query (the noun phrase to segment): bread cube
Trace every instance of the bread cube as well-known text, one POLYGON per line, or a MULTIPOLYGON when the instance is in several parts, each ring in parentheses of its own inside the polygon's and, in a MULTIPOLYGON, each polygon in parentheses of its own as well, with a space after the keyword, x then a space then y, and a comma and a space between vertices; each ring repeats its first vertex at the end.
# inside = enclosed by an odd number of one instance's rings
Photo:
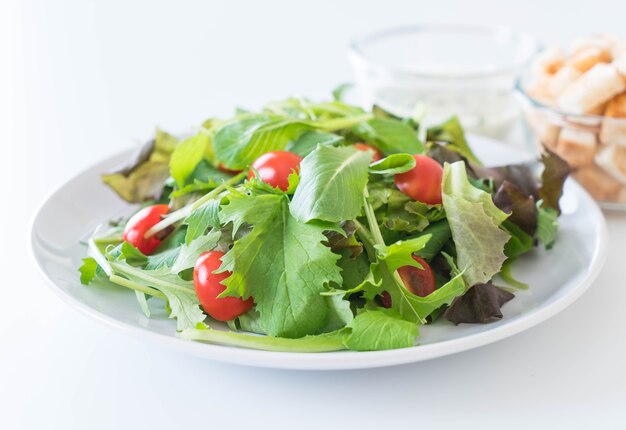
POLYGON ((564 159, 571 167, 576 168, 588 165, 593 164, 594 156, 596 152, 596 135, 589 131, 570 128, 563 128, 560 132, 556 147, 556 153, 564 159))
POLYGON ((559 69, 549 80, 547 84, 547 89, 550 96, 555 97, 562 93, 566 88, 580 77, 582 76, 582 72, 577 68, 570 65, 566 65, 559 69))
POLYGON ((568 113, 581 114, 587 113, 626 89, 626 84, 624 80, 612 65, 603 63, 599 63, 594 66, 568 87, 557 99, 559 107, 568 113))
POLYGON ((529 113, 527 118, 530 126, 541 143, 550 149, 554 151, 556 148, 557 141, 559 134, 560 127, 552 122, 548 116, 542 111, 533 109, 529 113))
POLYGON ((613 65, 621 76, 626 79, 626 52, 618 57, 614 60, 613 65))
POLYGON ((622 187, 621 183, 615 180, 596 165, 592 165, 581 168, 573 173, 574 178, 585 187, 590 194, 597 200, 605 201, 609 200, 613 200, 616 198, 622 187))
POLYGON ((583 73, 589 70, 598 63, 610 63, 612 59, 611 55, 607 50, 596 47, 588 47, 578 52, 567 60, 567 64, 577 69, 583 73))
POLYGON ((591 47, 600 49, 610 54, 613 50, 615 46, 620 40, 616 36, 608 34, 598 33, 574 39, 570 47, 570 51, 573 55, 591 47))
POLYGON ((550 46, 537 55, 533 61, 531 69, 534 74, 541 75, 546 74, 551 75, 559 70, 565 61, 565 53, 560 47, 554 46, 550 46))
POLYGON ((626 148, 615 145, 609 145, 598 151, 595 157, 595 163, 607 173, 613 177, 613 178, 621 183, 626 185, 626 148))
POLYGON ((626 94, 621 94, 613 99, 609 102, 604 113, 605 118, 602 123, 600 134, 600 141, 605 144, 616 145, 626 148, 626 94))

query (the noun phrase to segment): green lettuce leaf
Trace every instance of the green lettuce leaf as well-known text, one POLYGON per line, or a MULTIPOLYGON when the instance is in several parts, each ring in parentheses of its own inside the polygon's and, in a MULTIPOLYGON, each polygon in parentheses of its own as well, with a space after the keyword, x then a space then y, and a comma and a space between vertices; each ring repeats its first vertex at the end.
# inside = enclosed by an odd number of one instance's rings
POLYGON ((397 153, 405 153, 414 154, 423 153, 424 150, 422 142, 418 139, 417 132, 409 125, 396 119, 374 118, 366 122, 363 122, 353 127, 353 133, 364 141, 373 145, 382 151, 384 155, 389 155, 397 153))
POLYGON ((452 164, 445 163, 442 184, 442 199, 456 248, 458 265, 464 272, 464 278, 469 286, 489 282, 494 275, 499 272, 503 262, 506 258, 504 248, 510 237, 508 233, 502 230, 500 226, 508 216, 493 203, 491 195, 471 185, 468 179, 464 162, 460 161, 452 164))
POLYGON ((370 351, 403 348, 414 346, 416 338, 418 334, 418 325, 414 322, 407 321, 394 311, 389 309, 380 309, 378 310, 368 310, 361 313, 356 316, 349 326, 352 330, 350 334, 346 336, 344 343, 350 350, 359 351, 370 351))
POLYGON ((188 184, 188 179, 194 172, 199 164, 204 158, 211 141, 210 135, 203 130, 196 135, 186 139, 178 145, 172 154, 170 161, 170 172, 176 183, 180 190, 188 184))
POLYGON ((323 235, 325 228, 314 223, 305 224, 298 221, 289 213, 289 200, 286 195, 268 194, 253 196, 231 193, 228 204, 221 207, 220 218, 223 224, 232 223, 235 232, 245 223, 254 226, 249 234, 235 241, 233 247, 222 259, 221 271, 231 271, 232 275, 223 282, 227 287, 224 295, 253 297, 264 328, 271 335, 294 338, 317 333, 325 326, 329 311, 329 305, 321 294, 330 282, 341 284, 340 268, 334 263, 340 258, 321 242, 327 238, 323 235))
POLYGON ((558 229, 558 219, 557 221, 558 214, 557 210, 549 207, 543 207, 540 200, 537 205, 537 211, 538 215, 537 222, 537 230, 536 235, 538 240, 544 245, 546 249, 551 249, 556 240, 558 229))
POLYGON ((393 154, 371 164, 369 170, 371 174, 392 175, 406 172, 414 168, 416 163, 415 158, 410 154, 393 154))
POLYGON ((307 131, 294 141, 290 141, 286 147, 287 151, 295 153, 304 158, 314 150, 316 149, 318 145, 335 146, 343 142, 344 138, 342 136, 332 133, 317 131, 307 131))
POLYGON ((315 219, 332 222, 355 219, 359 215, 363 202, 363 194, 368 178, 368 167, 373 155, 350 147, 340 147, 320 146, 302 161, 300 169, 300 181, 291 204, 291 213, 298 220, 305 222, 315 219))
POLYGON ((181 245, 176 259, 171 268, 171 274, 177 274, 193 267, 201 253, 214 249, 221 235, 220 230, 214 230, 205 235, 199 237, 193 240, 188 244, 181 245))

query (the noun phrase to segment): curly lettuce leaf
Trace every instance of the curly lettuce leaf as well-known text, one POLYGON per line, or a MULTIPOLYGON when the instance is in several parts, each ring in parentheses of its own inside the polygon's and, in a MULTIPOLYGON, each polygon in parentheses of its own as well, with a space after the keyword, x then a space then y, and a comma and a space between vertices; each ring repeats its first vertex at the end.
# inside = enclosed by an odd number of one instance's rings
POLYGON ((361 211, 363 203, 363 193, 368 180, 368 167, 372 157, 370 153, 356 150, 350 147, 340 147, 320 146, 303 160, 300 167, 300 181, 291 204, 291 213, 298 220, 305 222, 315 219, 332 222, 355 219, 361 211))
POLYGON ((442 184, 442 199, 456 248, 458 265, 464 272, 464 278, 469 286, 489 282, 494 275, 500 271, 502 264, 506 258, 504 251, 505 244, 509 241, 510 235, 499 227, 508 216, 493 203, 491 195, 471 185, 468 179, 464 162, 460 161, 452 164, 445 163, 442 184))
POLYGON ((235 232, 245 223, 254 226, 249 234, 235 241, 232 248, 222 259, 221 271, 231 271, 232 275, 225 280, 226 290, 222 295, 253 297, 264 328, 270 335, 295 338, 320 332, 326 323, 329 311, 328 303, 322 295, 330 281, 341 285, 340 269, 335 263, 340 257, 321 243, 326 239, 323 233, 325 228, 315 223, 301 223, 289 213, 289 200, 286 195, 268 194, 252 196, 239 193, 231 193, 228 204, 221 207, 220 218, 223 224, 232 223, 235 232))

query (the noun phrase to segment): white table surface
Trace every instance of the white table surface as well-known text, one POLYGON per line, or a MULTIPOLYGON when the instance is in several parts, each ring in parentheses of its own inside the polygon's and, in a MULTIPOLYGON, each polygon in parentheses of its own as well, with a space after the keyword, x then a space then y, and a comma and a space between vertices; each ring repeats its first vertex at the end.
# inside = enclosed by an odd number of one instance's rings
POLYGON ((255 369, 211 362, 181 355, 123 335, 82 316, 58 300, 38 276, 29 255, 26 232, 34 210, 46 194, 91 163, 149 136, 156 125, 179 132, 213 114, 225 115, 236 105, 257 107, 265 101, 295 93, 322 98, 338 83, 351 79, 344 48, 351 35, 386 26, 416 22, 462 22, 503 23, 528 30, 543 40, 564 40, 582 32, 623 30, 624 2, 597 1, 574 7, 571 2, 530 1, 513 3, 496 1, 378 2, 229 2, 75 1, 6 1, 0 3, 0 170, 2 238, 0 250, 0 429, 221 428, 382 428, 404 423, 416 428, 624 428, 626 424, 626 300, 625 264, 626 216, 607 213, 611 243, 607 264, 594 285, 580 300, 552 320, 499 343, 434 361, 383 369, 335 372, 303 372, 255 369))

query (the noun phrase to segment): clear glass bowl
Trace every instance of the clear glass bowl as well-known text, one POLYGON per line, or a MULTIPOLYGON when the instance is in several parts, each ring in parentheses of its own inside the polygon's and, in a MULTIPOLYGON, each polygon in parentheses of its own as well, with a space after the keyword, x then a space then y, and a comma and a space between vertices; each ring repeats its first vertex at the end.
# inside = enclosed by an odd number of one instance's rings
POLYGON ((506 135, 519 117, 519 111, 513 96, 515 80, 538 50, 538 45, 529 34, 515 32, 505 27, 491 27, 471 25, 424 25, 390 29, 357 38, 350 44, 349 57, 353 67, 359 92, 365 105, 377 104, 387 110, 402 116, 410 116, 417 107, 423 106, 427 111, 427 122, 436 124, 454 114, 458 115, 466 130, 499 138, 506 135))
POLYGON ((626 210, 626 119, 587 114, 572 114, 547 105, 528 94, 527 88, 532 81, 532 74, 527 72, 516 82, 516 92, 521 103, 526 121, 531 133, 531 138, 539 151, 544 145, 565 159, 573 169, 573 176, 604 208, 611 209, 626 210))

